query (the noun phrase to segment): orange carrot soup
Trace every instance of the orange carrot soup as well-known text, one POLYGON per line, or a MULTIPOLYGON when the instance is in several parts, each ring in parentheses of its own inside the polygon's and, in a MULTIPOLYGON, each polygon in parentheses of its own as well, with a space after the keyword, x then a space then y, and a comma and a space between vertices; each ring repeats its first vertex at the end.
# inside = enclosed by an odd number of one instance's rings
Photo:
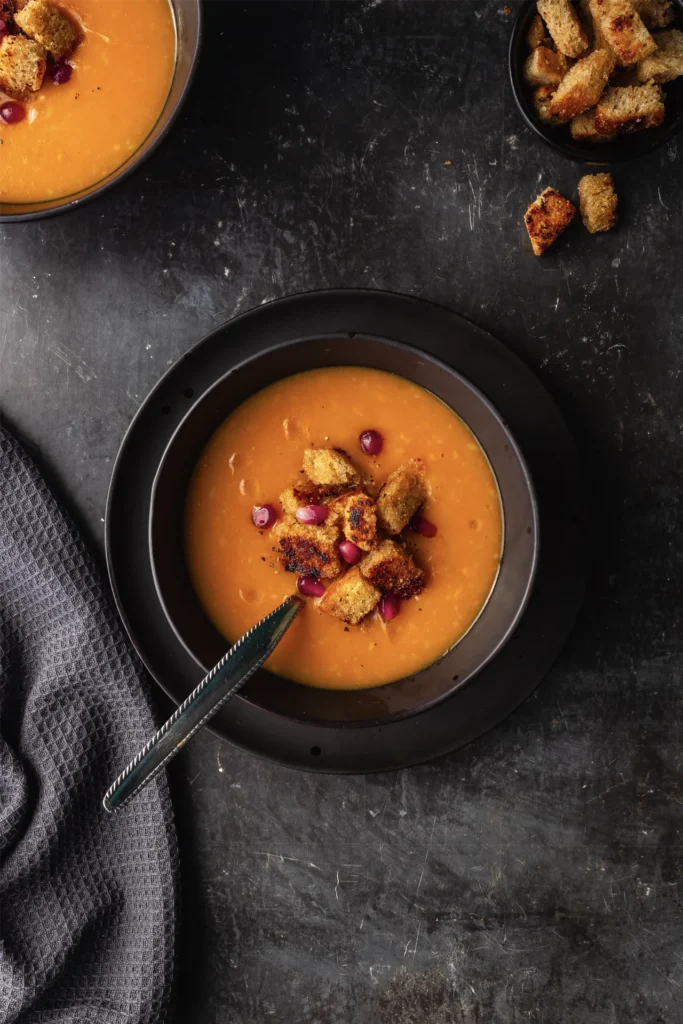
MULTIPOLYGON (((207 444, 191 480, 186 507, 186 555, 191 578, 202 605, 220 632, 232 643, 297 589, 297 572, 287 571, 277 538, 319 530, 323 571, 304 578, 313 586, 300 614, 266 665, 272 672, 307 685, 333 689, 358 689, 384 684, 410 675, 436 661, 464 635, 481 612, 496 580, 501 556, 503 521, 498 487, 487 457, 468 427, 451 409, 422 387, 393 374, 360 367, 335 367, 308 371, 281 380, 250 397, 225 420, 207 444), (339 499, 313 487, 314 475, 331 469, 360 477, 340 499, 359 494, 377 523, 377 537, 348 533, 364 550, 338 536, 327 558, 324 548, 343 520, 330 514, 324 523, 303 528, 321 508, 336 509, 339 499), (409 492, 402 484, 403 474, 425 488, 419 513, 405 529, 400 514, 414 515, 409 492), (340 587, 348 589, 351 601, 370 599, 370 605, 360 605, 362 620, 350 625, 347 603, 328 600, 340 587), (290 508, 293 484, 313 496, 303 513, 290 508), (353 560, 335 580, 337 550, 353 560), (361 434, 371 449, 381 443, 379 454, 367 455, 360 445, 361 434), (401 600, 378 589, 388 587, 410 595, 401 600), (386 583, 387 574, 399 564, 399 582, 386 583), (394 495, 397 501, 382 514, 382 501, 394 495)), ((304 560, 310 546, 296 549, 304 560)))
MULTIPOLYGON (((60 54, 59 45, 19 9, 12 27, 13 45, 21 46, 22 69, 32 72, 31 61, 35 59, 35 77, 29 81, 10 81, 5 70, 4 88, 0 95, 0 212, 12 213, 12 205, 66 198, 106 178, 135 153, 155 126, 169 92, 176 60, 176 31, 169 0, 72 0, 56 3, 44 0, 48 7, 56 10, 76 28, 77 40, 63 57, 56 60, 51 51, 60 54)), ((3 81, 3 42, 0 42, 0 87, 3 81)))

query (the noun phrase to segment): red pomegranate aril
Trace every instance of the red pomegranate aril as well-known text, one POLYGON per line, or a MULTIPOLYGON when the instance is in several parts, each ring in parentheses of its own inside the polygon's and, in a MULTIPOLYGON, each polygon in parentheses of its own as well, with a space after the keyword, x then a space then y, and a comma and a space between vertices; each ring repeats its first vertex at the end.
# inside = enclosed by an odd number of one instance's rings
POLYGON ((329 509, 322 506, 312 504, 297 509, 295 516, 300 523, 308 525, 319 525, 327 519, 329 513, 329 509))
POLYGON ((370 455, 377 455, 381 452, 383 445, 383 437, 377 430, 369 430, 362 432, 359 438, 360 446, 364 453, 370 455))
POLYGON ((400 610, 400 598, 396 595, 392 593, 385 593, 380 600, 378 608, 381 618, 386 622, 390 621, 398 615, 400 610))
POLYGON ((67 63, 62 61, 55 64, 54 65, 51 71, 51 79, 54 84, 59 85, 65 84, 70 80, 73 68, 67 63))
POLYGON ((0 105, 0 120, 8 125, 18 123, 24 119, 26 115, 26 111, 24 107, 21 103, 14 101, 8 101, 0 105))
POLYGON ((6 22, 2 19, 0 19, 0 42, 5 35, 6 35, 8 31, 6 22))
POLYGON ((252 520, 255 526, 261 529, 270 528, 278 520, 278 514, 276 510, 271 504, 263 506, 253 506, 252 513, 252 520))
POLYGON ((313 576, 299 576, 297 580, 297 588, 304 596, 312 598, 322 597, 325 592, 325 588, 320 580, 313 576))
POLYGON ((344 541, 340 542, 338 550, 343 561, 350 565, 355 565, 363 558, 363 552, 354 542, 345 539, 344 541))
POLYGON ((428 538, 432 538, 436 536, 438 531, 436 525, 432 523, 424 517, 418 514, 417 514, 410 520, 410 527, 412 531, 420 534, 428 538))

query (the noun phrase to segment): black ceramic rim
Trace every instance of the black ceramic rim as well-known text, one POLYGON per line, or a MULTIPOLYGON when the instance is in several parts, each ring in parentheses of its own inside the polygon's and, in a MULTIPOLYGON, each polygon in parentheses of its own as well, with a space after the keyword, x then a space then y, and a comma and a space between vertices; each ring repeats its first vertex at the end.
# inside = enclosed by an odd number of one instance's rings
MULTIPOLYGON (((549 146, 569 159, 598 166, 620 163, 649 154, 673 139, 683 125, 683 80, 668 85, 668 90, 673 86, 674 101, 678 106, 678 111, 673 118, 659 127, 625 136, 612 143, 588 144, 583 145, 572 140, 567 128, 554 129, 545 127, 535 115, 528 100, 522 77, 522 67, 527 54, 524 38, 536 8, 536 0, 525 0, 516 17, 510 39, 508 51, 508 73, 512 91, 517 108, 529 128, 549 146), (558 136, 557 131, 565 131, 565 137, 558 136)), ((672 0, 678 8, 679 17, 674 27, 682 27, 683 17, 683 0, 672 0)))
MULTIPOLYGON (((180 93, 172 109, 164 116, 164 111, 173 87, 173 82, 177 71, 180 46, 178 19, 173 0, 169 0, 172 11, 176 33, 176 62, 169 92, 161 112, 149 134, 153 133, 160 121, 166 116, 166 122, 155 139, 148 147, 144 149, 146 138, 141 144, 139 155, 133 159, 130 164, 119 171, 113 171, 104 182, 74 199, 66 197, 56 200, 58 205, 24 213, 0 213, 0 223, 14 223, 31 221, 59 215, 78 208, 85 203, 97 198, 122 181, 139 168, 164 140, 173 126, 186 98, 195 75, 202 37, 202 13, 200 0, 196 0, 197 34, 194 49, 191 55, 187 77, 180 93)), ((29 204, 16 204, 20 206, 29 204)))
POLYGON ((393 769, 419 763, 455 750, 500 722, 532 692, 555 661, 570 632, 581 603, 588 573, 589 557, 584 491, 576 448, 560 413, 538 380, 516 356, 487 333, 445 309, 423 301, 389 293, 351 290, 314 293, 278 300, 241 315, 201 341, 168 371, 143 403, 126 434, 114 467, 107 505, 105 532, 107 563, 117 605, 130 636, 147 668, 173 700, 181 702, 201 678, 201 670, 176 638, 157 599, 148 551, 147 529, 152 485, 161 456, 187 408, 186 394, 201 395, 226 371, 267 347, 303 336, 346 333, 392 337, 432 354, 454 368, 482 391, 508 424, 524 456, 535 485, 543 540, 534 588, 526 610, 511 640, 472 682, 427 711, 383 725, 352 728, 284 720, 237 697, 214 722, 213 731, 238 746, 291 767, 339 773, 361 773, 393 769))

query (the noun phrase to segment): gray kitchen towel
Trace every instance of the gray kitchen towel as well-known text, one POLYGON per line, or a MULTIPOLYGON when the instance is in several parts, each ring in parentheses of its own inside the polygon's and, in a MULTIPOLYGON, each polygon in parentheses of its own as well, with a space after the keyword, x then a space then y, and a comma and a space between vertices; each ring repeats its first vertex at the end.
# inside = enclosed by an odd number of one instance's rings
POLYGON ((160 1024, 168 1019, 175 960, 178 859, 172 812, 165 778, 147 787, 126 809, 110 817, 100 803, 109 784, 154 730, 145 677, 121 631, 105 585, 76 531, 26 454, 0 425, 0 1023, 7 1024, 160 1024))

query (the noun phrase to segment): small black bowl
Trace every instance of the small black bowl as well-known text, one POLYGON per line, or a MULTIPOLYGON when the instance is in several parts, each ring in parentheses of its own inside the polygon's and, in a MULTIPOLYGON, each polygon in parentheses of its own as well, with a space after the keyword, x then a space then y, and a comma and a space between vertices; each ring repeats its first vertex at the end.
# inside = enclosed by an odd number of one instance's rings
POLYGON ((174 71, 167 98, 155 124, 135 152, 130 155, 121 166, 113 170, 101 180, 93 183, 70 195, 43 201, 12 203, 0 203, 0 224, 41 219, 75 209, 84 203, 101 195, 135 170, 160 144, 170 130, 187 96, 197 64, 201 40, 202 14, 200 0, 169 0, 176 30, 176 57, 174 71))
POLYGON ((500 571, 486 606, 467 634, 441 659, 410 678, 364 690, 330 691, 303 686, 260 670, 247 685, 242 696, 261 709, 298 721, 356 724, 396 720, 420 712, 442 700, 474 678, 510 638, 525 609, 535 577, 539 539, 535 493, 524 460, 504 421, 486 398, 466 379, 438 359, 400 342, 374 337, 344 335, 297 339, 266 350, 240 364, 220 379, 192 406, 175 431, 163 455, 154 481, 149 522, 150 555, 157 594, 166 616, 178 639, 205 673, 224 655, 227 643, 208 618, 192 586, 185 559, 184 540, 185 505, 190 478, 201 452, 217 427, 249 395, 290 374, 317 367, 345 365, 359 365, 390 371, 420 384, 454 409, 470 427, 488 456, 499 486, 504 518, 504 540, 500 571))
MULTIPOLYGON (((523 81, 523 66, 529 52, 526 46, 525 37, 537 8, 534 0, 527 0, 520 9, 514 24, 510 40, 508 55, 509 73, 513 94, 519 111, 529 127, 547 144, 570 159, 601 165, 621 162, 650 153, 672 139, 683 125, 683 77, 665 85, 666 102, 666 116, 661 126, 627 135, 608 143, 581 143, 572 139, 568 126, 551 127, 543 124, 537 117, 530 101, 530 89, 523 81)), ((683 28, 683 0, 672 0, 677 12, 676 20, 671 27, 683 28)))

